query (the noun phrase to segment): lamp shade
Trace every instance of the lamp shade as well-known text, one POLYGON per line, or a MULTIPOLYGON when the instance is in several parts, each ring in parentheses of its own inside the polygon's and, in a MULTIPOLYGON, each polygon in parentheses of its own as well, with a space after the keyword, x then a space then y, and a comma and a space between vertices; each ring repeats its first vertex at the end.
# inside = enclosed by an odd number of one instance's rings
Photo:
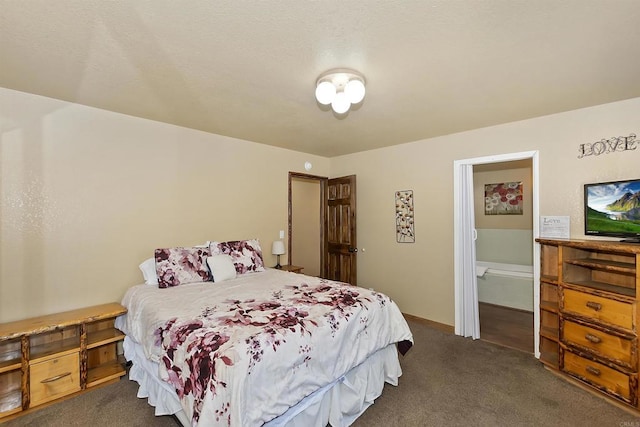
POLYGON ((285 246, 283 241, 281 240, 277 240, 279 241, 274 241, 272 245, 272 254, 277 255, 281 255, 285 253, 285 246))

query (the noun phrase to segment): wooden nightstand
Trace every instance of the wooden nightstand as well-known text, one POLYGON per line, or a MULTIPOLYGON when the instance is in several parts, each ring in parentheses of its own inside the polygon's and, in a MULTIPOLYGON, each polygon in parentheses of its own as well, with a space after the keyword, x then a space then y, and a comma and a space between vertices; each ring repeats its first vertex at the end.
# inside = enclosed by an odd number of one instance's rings
POLYGON ((283 271, 287 271, 297 273, 302 274, 304 267, 292 265, 283 265, 281 270, 283 271))

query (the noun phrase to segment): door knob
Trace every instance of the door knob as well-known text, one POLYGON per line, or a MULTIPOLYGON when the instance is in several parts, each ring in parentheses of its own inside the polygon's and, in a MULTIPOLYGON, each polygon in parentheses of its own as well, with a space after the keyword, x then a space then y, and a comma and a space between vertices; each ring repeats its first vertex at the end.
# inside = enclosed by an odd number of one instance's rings
POLYGON ((355 253, 359 251, 357 250, 359 249, 355 248, 350 247, 348 250, 348 252, 353 253, 355 253))

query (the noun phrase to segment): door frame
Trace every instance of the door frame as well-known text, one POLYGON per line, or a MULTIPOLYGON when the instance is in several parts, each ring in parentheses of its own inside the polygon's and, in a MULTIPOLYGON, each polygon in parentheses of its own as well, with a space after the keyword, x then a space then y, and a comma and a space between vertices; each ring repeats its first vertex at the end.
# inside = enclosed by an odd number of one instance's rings
POLYGON ((539 292, 540 266, 540 249, 535 240, 539 235, 539 150, 497 155, 458 160, 454 161, 454 279, 455 333, 460 336, 464 310, 462 298, 462 262, 463 248, 459 243, 459 237, 462 222, 460 211, 462 204, 462 196, 460 188, 462 182, 462 172, 463 166, 505 162, 532 159, 532 197, 533 259, 533 299, 534 321, 534 354, 536 358, 540 358, 539 343, 539 326, 540 319, 539 306, 540 296, 539 292))
POLYGON ((321 244, 320 253, 320 267, 321 277, 327 278, 327 253, 328 249, 327 236, 327 217, 326 215, 328 203, 327 199, 328 177, 320 176, 297 172, 288 172, 288 230, 287 253, 287 262, 291 265, 292 247, 292 216, 293 212, 292 201, 292 179, 302 179, 314 181, 318 181, 320 186, 320 219, 321 223, 320 230, 320 240, 321 244))

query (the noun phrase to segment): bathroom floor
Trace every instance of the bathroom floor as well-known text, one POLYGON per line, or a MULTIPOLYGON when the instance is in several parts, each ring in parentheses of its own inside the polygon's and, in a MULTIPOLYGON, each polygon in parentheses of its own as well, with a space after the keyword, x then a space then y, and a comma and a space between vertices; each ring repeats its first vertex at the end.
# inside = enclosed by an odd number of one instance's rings
POLYGON ((481 339, 490 342, 530 353, 534 353, 534 343, 533 312, 529 312, 491 304, 483 303, 479 303, 480 331, 481 339))

